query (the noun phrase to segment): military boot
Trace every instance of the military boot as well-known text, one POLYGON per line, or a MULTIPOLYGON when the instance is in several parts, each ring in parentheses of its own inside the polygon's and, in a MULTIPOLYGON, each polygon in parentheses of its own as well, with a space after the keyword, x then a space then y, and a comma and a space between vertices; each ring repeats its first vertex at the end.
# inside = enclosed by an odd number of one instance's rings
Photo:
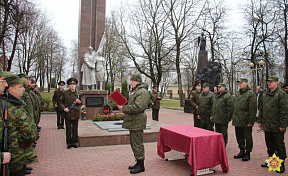
POLYGON ((284 160, 281 164, 280 171, 275 171, 278 173, 284 173, 285 171, 285 169, 284 160))
POLYGON ((137 162, 133 165, 128 167, 129 170, 135 169, 137 167, 138 161, 137 159, 137 162))
POLYGON ((145 170, 144 164, 144 160, 137 160, 137 163, 135 168, 131 170, 130 169, 130 174, 136 174, 142 172, 146 171, 145 170))
POLYGON ((244 149, 240 149, 240 152, 236 155, 234 155, 234 159, 238 159, 244 157, 245 153, 245 150, 244 149))
POLYGON ((246 152, 246 153, 242 159, 242 161, 249 161, 250 159, 250 152, 246 152))

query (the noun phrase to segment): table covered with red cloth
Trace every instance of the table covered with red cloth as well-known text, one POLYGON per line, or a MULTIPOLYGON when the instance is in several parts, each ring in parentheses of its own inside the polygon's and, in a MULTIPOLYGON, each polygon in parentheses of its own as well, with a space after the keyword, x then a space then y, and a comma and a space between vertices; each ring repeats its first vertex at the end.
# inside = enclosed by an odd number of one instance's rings
POLYGON ((224 140, 222 134, 187 125, 180 125, 178 126, 165 126, 160 128, 157 147, 157 152, 160 157, 165 158, 164 152, 168 152, 172 149, 183 152, 188 154, 188 162, 191 166, 192 174, 197 175, 197 170, 213 167, 221 163, 222 171, 228 173, 229 169, 224 140))

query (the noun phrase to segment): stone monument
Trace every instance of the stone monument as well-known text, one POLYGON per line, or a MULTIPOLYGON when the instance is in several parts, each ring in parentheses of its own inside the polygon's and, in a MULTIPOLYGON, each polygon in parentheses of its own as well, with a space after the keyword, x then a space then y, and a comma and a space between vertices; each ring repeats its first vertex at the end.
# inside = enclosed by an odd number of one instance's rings
POLYGON ((86 119, 90 119, 94 114, 103 112, 103 105, 107 102, 108 98, 108 91, 104 90, 104 81, 102 81, 102 86, 96 87, 97 83, 97 79, 96 70, 97 65, 96 54, 94 59, 92 56, 88 59, 90 64, 90 68, 87 64, 85 56, 89 54, 91 55, 100 51, 103 58, 103 43, 105 36, 104 34, 105 30, 105 14, 106 0, 81 0, 80 3, 79 26, 78 40, 79 44, 78 53, 79 77, 78 79, 81 84, 79 86, 79 90, 83 93, 82 101, 86 107, 86 119), (85 79, 84 81, 86 75, 83 72, 83 64, 89 68, 95 72, 88 75, 93 77, 88 84, 85 79), (86 49, 90 46, 91 53, 86 49), (92 51, 94 47, 95 51, 92 51), (83 86, 85 88, 83 91, 83 86), (95 61, 92 60, 95 59, 95 61))

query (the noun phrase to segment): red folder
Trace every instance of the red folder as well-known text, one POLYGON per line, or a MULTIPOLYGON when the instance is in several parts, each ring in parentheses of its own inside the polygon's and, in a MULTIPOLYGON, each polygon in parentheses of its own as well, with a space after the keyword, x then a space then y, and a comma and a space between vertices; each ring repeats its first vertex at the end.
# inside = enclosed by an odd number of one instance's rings
POLYGON ((121 105, 121 106, 127 103, 127 99, 117 90, 116 90, 109 95, 109 96, 113 102, 117 105, 121 105))

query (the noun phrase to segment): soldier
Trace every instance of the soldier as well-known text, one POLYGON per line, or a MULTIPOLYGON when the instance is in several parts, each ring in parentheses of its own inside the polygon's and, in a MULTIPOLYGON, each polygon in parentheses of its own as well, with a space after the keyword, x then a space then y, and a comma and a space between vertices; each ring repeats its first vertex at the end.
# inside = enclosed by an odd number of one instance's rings
POLYGON ((150 97, 152 108, 152 119, 156 121, 158 121, 159 112, 160 106, 160 101, 162 98, 160 95, 159 91, 158 93, 158 88, 157 86, 153 86, 153 90, 154 91, 150 92, 150 97))
POLYGON ((39 126, 38 125, 40 121, 41 117, 41 112, 43 111, 43 107, 44 103, 43 99, 40 93, 41 92, 38 85, 36 84, 35 83, 34 90, 36 95, 37 95, 40 102, 40 104, 39 102, 40 107, 39 111, 40 109, 39 114, 39 120, 38 118, 36 122, 38 130, 41 130, 41 127, 39 126))
POLYGON ((117 105, 117 107, 125 113, 125 119, 124 117, 123 128, 129 129, 130 139, 130 144, 134 154, 134 156, 137 161, 135 165, 127 167, 129 168, 131 174, 135 174, 146 171, 144 165, 145 154, 143 142, 143 132, 146 128, 147 118, 145 111, 150 103, 149 94, 147 90, 149 85, 142 83, 142 77, 138 74, 133 74, 130 79, 132 88, 132 93, 129 98, 128 105, 121 106, 117 105))
POLYGON ((224 139, 225 145, 226 147, 228 140, 228 135, 227 131, 228 129, 228 125, 231 120, 232 115, 233 111, 233 98, 230 94, 226 89, 226 84, 222 83, 219 83, 218 88, 218 90, 219 94, 215 95, 213 99, 212 116, 212 120, 215 124, 215 131, 219 133, 222 133, 224 139))
MULTIPOLYGON (((29 86, 31 83, 30 77, 26 74, 24 73, 20 73, 22 74, 18 74, 18 77, 23 79, 26 82, 22 85, 24 86, 25 90, 21 98, 26 104, 28 110, 30 114, 30 116, 35 124, 37 125, 35 119, 37 119, 35 112, 35 100, 31 92, 31 87, 29 86)), ((27 166, 26 169, 25 174, 30 174, 32 169, 34 168, 30 167, 27 166)), ((37 137, 36 140, 38 140, 40 136, 39 135, 37 127, 36 129, 37 133, 37 137)), ((36 141, 34 141, 35 145, 32 146, 35 147, 36 147, 36 141)))
POLYGON ((9 124, 8 135, 9 133, 8 144, 8 150, 12 156, 11 162, 9 164, 10 176, 18 175, 25 175, 26 169, 26 165, 33 163, 38 162, 38 160, 35 149, 32 146, 37 137, 37 128, 26 106, 25 107, 25 102, 20 99, 23 94, 25 90, 23 86, 24 80, 20 78, 16 75, 6 76, 6 80, 8 84, 8 104, 9 124))
POLYGON ((236 97, 234 101, 234 106, 232 118, 232 125, 235 126, 235 131, 236 137, 240 151, 240 153, 234 156, 235 159, 242 158, 242 161, 246 161, 250 160, 250 151, 251 153, 253 147, 252 128, 254 124, 257 111, 257 104, 256 95, 255 93, 251 91, 250 87, 248 85, 248 79, 244 78, 242 78, 238 81, 240 90, 236 97))
MULTIPOLYGON (((265 133, 265 140, 267 148, 267 152, 270 157, 272 157, 274 153, 281 159, 284 160, 281 164, 280 171, 277 171, 277 173, 284 173, 285 169, 284 163, 286 156, 287 158, 284 139, 284 135, 286 131, 286 122, 288 118, 287 109, 288 111, 288 98, 286 93, 278 87, 278 77, 274 76, 270 76, 267 80, 268 86, 268 90, 264 92, 260 105, 259 117, 258 118, 259 127, 262 128, 265 133)), ((263 163, 265 164, 261 164, 262 167, 268 167, 267 163, 263 163)))
MULTIPOLYGON (((5 90, 5 89, 8 85, 5 79, 5 77, 9 76, 12 73, 6 72, 5 73, 2 69, 2 67, 0 67, 0 95, 3 95, 5 90)), ((2 151, 3 131, 3 105, 0 100, 0 145, 1 151, 2 151)), ((10 162, 11 158, 11 154, 10 152, 0 152, 2 153, 0 153, 2 157, 0 157, 0 163, 2 164, 6 164, 10 162)), ((0 168, 0 172, 2 173, 2 171, 0 168)))
POLYGON ((198 119, 201 119, 201 128, 212 131, 214 131, 214 124, 211 120, 212 112, 213 98, 213 94, 210 90, 210 84, 208 83, 204 83, 203 86, 203 92, 200 94, 199 99, 198 114, 198 119))
POLYGON ((195 83, 195 90, 194 90, 191 92, 190 101, 194 110, 193 111, 194 122, 194 126, 197 127, 201 128, 201 121, 202 120, 198 119, 198 111, 197 113, 199 102, 199 98, 201 91, 201 83, 197 83, 196 85, 195 83))
POLYGON ((59 89, 58 87, 57 91, 56 89, 53 96, 52 99, 54 106, 57 112, 57 128, 60 129, 65 129, 64 127, 64 123, 65 113, 63 109, 59 105, 60 101, 59 101, 61 96, 62 96, 64 91, 65 83, 64 81, 62 81, 58 82, 59 89))
POLYGON ((78 148, 77 144, 78 142, 78 121, 80 117, 80 116, 81 95, 76 88, 78 81, 76 78, 72 77, 67 80, 67 84, 69 85, 69 90, 63 92, 63 95, 61 99, 60 97, 60 105, 62 109, 66 112, 65 119, 66 133, 66 137, 67 149, 70 149, 71 147, 78 148))

